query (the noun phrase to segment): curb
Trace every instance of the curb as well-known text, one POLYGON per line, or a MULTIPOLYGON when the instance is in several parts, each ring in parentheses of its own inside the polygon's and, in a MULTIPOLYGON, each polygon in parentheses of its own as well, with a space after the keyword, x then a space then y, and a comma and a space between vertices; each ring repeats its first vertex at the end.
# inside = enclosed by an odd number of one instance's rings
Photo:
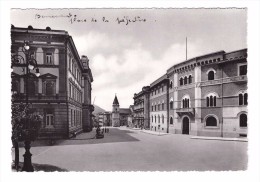
POLYGON ((197 139, 208 140, 212 140, 227 141, 235 141, 244 142, 248 142, 248 140, 246 137, 245 139, 239 138, 227 138, 213 137, 205 137, 193 136, 189 138, 193 139, 197 139))

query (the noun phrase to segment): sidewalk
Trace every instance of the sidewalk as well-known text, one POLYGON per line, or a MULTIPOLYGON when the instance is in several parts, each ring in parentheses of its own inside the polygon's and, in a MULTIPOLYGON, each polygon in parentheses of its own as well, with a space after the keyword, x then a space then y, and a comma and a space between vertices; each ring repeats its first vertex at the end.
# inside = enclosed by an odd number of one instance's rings
POLYGON ((157 132, 149 130, 141 130, 139 131, 145 133, 159 136, 167 135, 170 133, 157 132))
POLYGON ((208 140, 213 140, 228 141, 237 141, 244 142, 248 142, 248 139, 246 138, 229 138, 217 137, 213 137, 199 136, 192 136, 189 138, 193 139, 197 139, 208 140))

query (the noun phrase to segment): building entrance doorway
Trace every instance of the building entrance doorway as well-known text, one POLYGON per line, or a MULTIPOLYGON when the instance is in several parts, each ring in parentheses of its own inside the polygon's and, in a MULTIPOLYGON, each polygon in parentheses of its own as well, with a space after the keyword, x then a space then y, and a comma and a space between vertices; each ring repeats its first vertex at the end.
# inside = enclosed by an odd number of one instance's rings
POLYGON ((189 132, 189 118, 188 117, 184 117, 183 119, 182 126, 182 134, 187 134, 188 136, 189 132))

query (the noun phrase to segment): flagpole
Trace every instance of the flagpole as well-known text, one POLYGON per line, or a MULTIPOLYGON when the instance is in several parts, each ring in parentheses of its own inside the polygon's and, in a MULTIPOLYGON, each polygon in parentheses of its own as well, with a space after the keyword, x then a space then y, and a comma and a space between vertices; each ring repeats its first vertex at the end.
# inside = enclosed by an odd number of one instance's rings
POLYGON ((186 38, 186 62, 187 60, 187 36, 186 38))

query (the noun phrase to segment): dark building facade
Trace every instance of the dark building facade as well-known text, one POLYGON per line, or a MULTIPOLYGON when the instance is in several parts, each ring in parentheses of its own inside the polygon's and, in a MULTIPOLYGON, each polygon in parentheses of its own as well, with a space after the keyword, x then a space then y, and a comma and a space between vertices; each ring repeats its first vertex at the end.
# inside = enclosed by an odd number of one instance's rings
POLYGON ((149 115, 149 97, 150 93, 149 91, 150 87, 148 86, 142 88, 142 91, 134 95, 133 100, 134 98, 134 115, 132 123, 134 127, 139 128, 143 128, 148 129, 150 128, 149 115))
POLYGON ((25 96, 28 95, 28 101, 32 109, 37 113, 43 117, 40 132, 40 137, 45 138, 69 138, 74 132, 91 131, 92 129, 92 120, 91 116, 94 108, 91 104, 91 84, 93 80, 88 58, 85 56, 80 57, 78 53, 72 38, 65 30, 51 30, 50 26, 45 29, 34 29, 31 25, 27 28, 17 28, 12 25, 11 32, 11 39, 12 43, 11 48, 12 56, 25 56, 22 50, 25 43, 30 46, 29 52, 37 62, 40 74, 40 77, 35 77, 34 70, 28 75, 26 75, 24 70, 25 62, 12 64, 13 71, 12 74, 12 91, 15 95, 14 103, 25 102, 25 96), (26 86, 25 80, 28 80, 28 86, 26 86), (25 91, 27 87, 29 91, 25 91))

